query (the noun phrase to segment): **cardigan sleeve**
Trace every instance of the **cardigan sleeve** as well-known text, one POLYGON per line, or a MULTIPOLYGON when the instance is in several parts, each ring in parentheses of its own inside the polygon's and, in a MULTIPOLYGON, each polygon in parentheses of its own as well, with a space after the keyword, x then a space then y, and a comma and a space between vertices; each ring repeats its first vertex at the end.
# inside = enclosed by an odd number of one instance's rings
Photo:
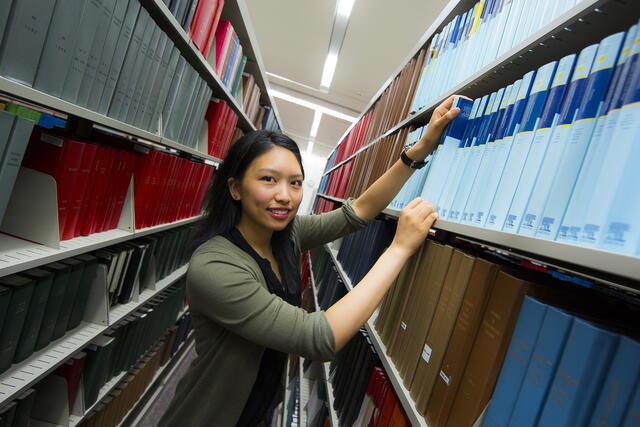
POLYGON ((315 215, 303 215, 296 217, 292 233, 294 241, 300 251, 305 251, 335 240, 345 235, 363 228, 368 224, 368 221, 358 217, 352 206, 354 199, 350 198, 343 203, 342 207, 333 211, 315 215))
POLYGON ((206 317, 238 335, 259 345, 292 354, 298 354, 310 359, 325 361, 332 360, 335 354, 335 337, 323 311, 311 313, 290 304, 268 291, 250 269, 233 260, 230 255, 219 252, 206 251, 192 257, 187 277, 187 292, 190 306, 193 312, 206 317))

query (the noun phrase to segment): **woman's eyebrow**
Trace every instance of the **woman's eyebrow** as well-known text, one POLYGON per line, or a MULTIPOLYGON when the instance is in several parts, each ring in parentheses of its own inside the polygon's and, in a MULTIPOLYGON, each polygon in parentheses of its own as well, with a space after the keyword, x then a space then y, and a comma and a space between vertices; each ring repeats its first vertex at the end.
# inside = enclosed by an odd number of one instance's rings
MULTIPOLYGON (((274 169, 268 168, 262 168, 258 169, 258 172, 265 173, 271 173, 275 175, 282 175, 280 172, 274 169)), ((304 176, 301 174, 292 174, 294 175, 290 175, 289 178, 301 178, 304 176)))

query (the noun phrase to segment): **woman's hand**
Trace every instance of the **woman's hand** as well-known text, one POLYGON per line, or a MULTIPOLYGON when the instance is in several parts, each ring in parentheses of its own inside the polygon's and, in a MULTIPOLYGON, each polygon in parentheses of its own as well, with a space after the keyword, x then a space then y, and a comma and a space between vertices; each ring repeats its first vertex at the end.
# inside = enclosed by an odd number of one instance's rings
POLYGON ((401 252, 402 255, 408 257, 412 255, 423 242, 427 236, 432 225, 439 216, 435 211, 432 203, 419 198, 416 198, 407 205, 400 213, 397 227, 395 235, 389 249, 401 252))
POLYGON ((460 113, 460 108, 452 108, 453 103, 456 96, 462 96, 463 98, 470 99, 461 95, 452 95, 437 107, 432 114, 427 128, 419 141, 412 147, 408 150, 407 155, 414 160, 422 160, 436 148, 440 140, 443 131, 448 123, 456 117, 460 113))

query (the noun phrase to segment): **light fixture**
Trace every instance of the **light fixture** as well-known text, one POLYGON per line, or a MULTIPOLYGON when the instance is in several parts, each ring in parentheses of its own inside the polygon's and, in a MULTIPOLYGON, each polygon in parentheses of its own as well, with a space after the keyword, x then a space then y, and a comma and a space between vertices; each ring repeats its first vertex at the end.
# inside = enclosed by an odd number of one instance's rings
POLYGON ((306 153, 309 154, 311 154, 314 146, 314 142, 312 140, 308 140, 308 144, 306 149, 306 153))
POLYGON ((348 18, 350 14, 354 4, 355 0, 339 0, 337 10, 337 14, 346 18, 348 18))
POLYGON ((318 110, 325 114, 353 123, 353 122, 357 121, 357 118, 323 106, 288 94, 277 90, 271 89, 270 94, 274 97, 279 98, 292 103, 314 110, 318 110))
POLYGON ((323 71, 321 79, 321 86, 326 88, 330 87, 335 71, 337 63, 338 55, 330 52, 327 56, 325 60, 323 71))
POLYGON ((314 139, 317 135, 320 123, 322 116, 322 111, 318 110, 315 110, 313 119, 310 132, 310 136, 314 139))

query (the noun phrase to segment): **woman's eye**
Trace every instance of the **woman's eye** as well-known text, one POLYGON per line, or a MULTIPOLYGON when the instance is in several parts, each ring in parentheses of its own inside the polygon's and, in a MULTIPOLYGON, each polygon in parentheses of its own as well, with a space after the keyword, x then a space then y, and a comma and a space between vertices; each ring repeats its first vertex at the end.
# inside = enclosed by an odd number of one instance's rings
POLYGON ((297 186, 302 186, 303 183, 302 180, 294 180, 293 182, 292 180, 292 185, 297 186))
POLYGON ((269 176, 264 176, 259 179, 262 180, 266 182, 275 182, 275 179, 273 177, 269 176))

